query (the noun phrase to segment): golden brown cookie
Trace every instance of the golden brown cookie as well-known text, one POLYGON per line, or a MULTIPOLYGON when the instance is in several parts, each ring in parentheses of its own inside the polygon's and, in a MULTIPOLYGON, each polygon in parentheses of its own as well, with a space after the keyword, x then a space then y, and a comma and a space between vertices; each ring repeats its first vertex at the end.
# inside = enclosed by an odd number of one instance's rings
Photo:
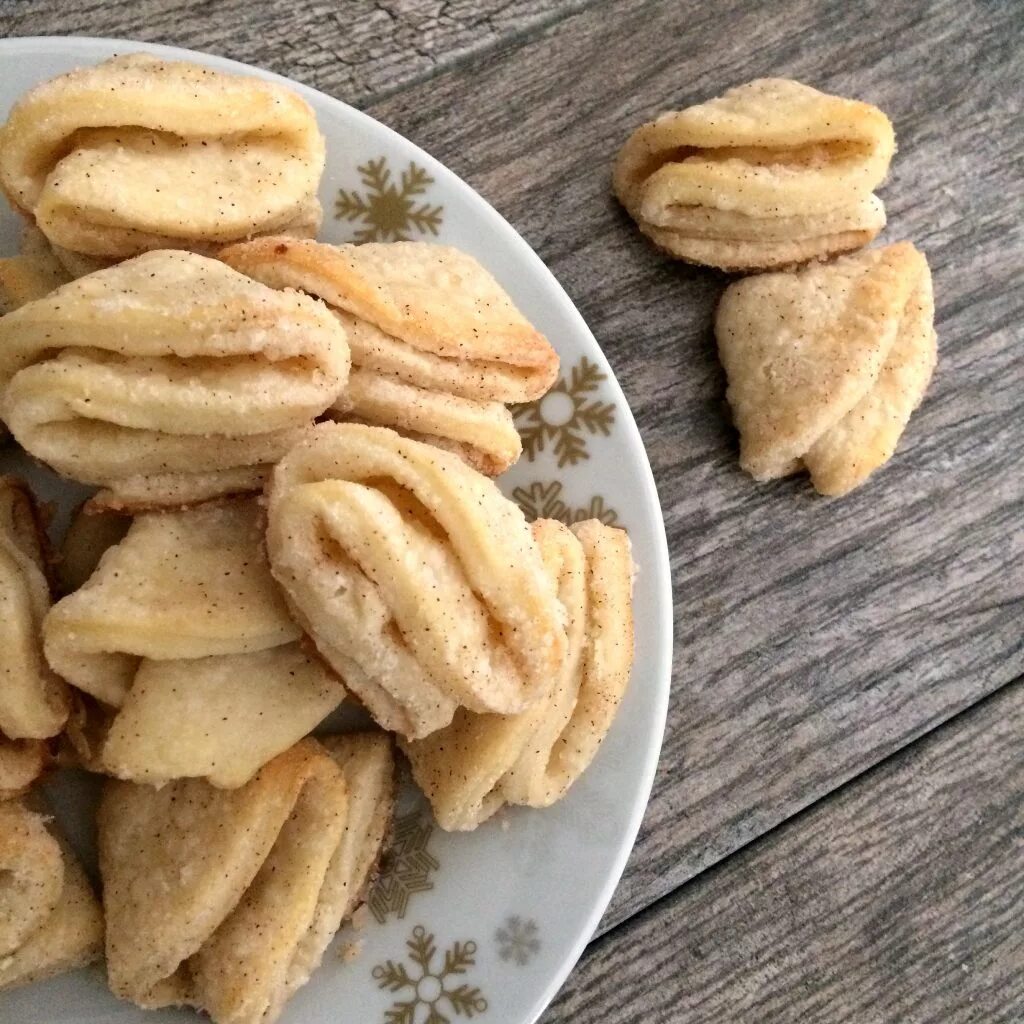
POLYGON ((495 279, 472 256, 450 247, 420 242, 330 246, 315 242, 268 238, 230 247, 219 255, 231 266, 271 286, 296 288, 325 300, 345 326, 352 353, 353 367, 349 385, 330 412, 334 418, 384 426, 453 451, 490 476, 500 473, 518 458, 522 446, 506 404, 527 402, 543 396, 558 374, 558 357, 543 335, 530 325, 495 279))
POLYGON ((344 686, 315 655, 304 648, 269 569, 263 549, 263 518, 254 500, 238 500, 181 511, 136 516, 123 540, 107 550, 89 580, 53 607, 44 623, 45 651, 51 666, 101 705, 85 703, 69 733, 86 768, 156 785, 181 777, 204 777, 220 787, 242 786, 265 763, 308 733, 344 699, 344 686))
POLYGON ((614 191, 645 234, 668 253, 686 261, 733 271, 752 271, 792 265, 856 249, 870 242, 886 223, 883 204, 872 192, 885 178, 895 147, 892 125, 882 112, 871 105, 830 95, 787 79, 760 79, 727 91, 723 96, 680 111, 667 112, 636 130, 619 153, 614 170, 614 191))
POLYGON ((107 928, 106 951, 109 983, 114 993, 145 1008, 187 1004, 204 1010, 217 1024, 272 1024, 292 994, 307 981, 335 932, 359 902, 388 828, 393 805, 394 767, 389 739, 380 733, 303 741, 270 762, 244 787, 229 791, 214 789, 201 780, 180 780, 160 789, 117 781, 108 781, 99 813, 99 850, 107 928))
POLYGON ((563 613, 536 543, 519 508, 503 496, 493 482, 450 453, 381 427, 323 422, 280 462, 269 485, 267 546, 274 575, 287 594, 292 613, 328 661, 383 727, 414 739, 447 725, 459 705, 478 711, 519 713, 541 696, 566 655, 563 613))
POLYGON ((269 232, 314 236, 322 215, 315 195, 324 164, 324 143, 310 106, 287 87, 252 77, 228 74, 204 66, 132 53, 68 73, 37 86, 17 102, 0 132, 0 186, 15 207, 33 219, 60 255, 67 252, 73 277, 87 267, 75 264, 78 256, 91 268, 154 249, 174 248, 208 252, 219 245, 269 232))
POLYGON ((541 519, 532 525, 549 573, 557 581, 559 598, 567 614, 568 656, 543 698, 520 715, 475 714, 460 707, 451 725, 420 740, 403 743, 416 780, 429 799, 437 822, 447 830, 471 830, 506 803, 545 808, 561 798, 590 764, 613 721, 628 682, 633 654, 632 590, 633 570, 629 539, 624 531, 590 520, 568 528, 557 522, 541 519))
POLYGON ((304 295, 270 289, 216 261, 190 253, 166 250, 149 253, 70 283, 0 319, 0 413, 18 442, 29 452, 71 479, 106 487, 93 504, 126 509, 183 505, 225 493, 243 493, 261 488, 268 467, 301 436, 301 430, 335 401, 348 380, 349 353, 342 326, 322 305, 304 295))
POLYGON ((931 277, 925 256, 906 241, 797 271, 753 276, 728 286, 719 304, 715 328, 720 355, 729 380, 728 398, 740 436, 740 465, 757 480, 768 480, 806 468, 817 491, 829 495, 846 494, 891 457, 915 407, 920 403, 931 377, 937 356, 931 277))

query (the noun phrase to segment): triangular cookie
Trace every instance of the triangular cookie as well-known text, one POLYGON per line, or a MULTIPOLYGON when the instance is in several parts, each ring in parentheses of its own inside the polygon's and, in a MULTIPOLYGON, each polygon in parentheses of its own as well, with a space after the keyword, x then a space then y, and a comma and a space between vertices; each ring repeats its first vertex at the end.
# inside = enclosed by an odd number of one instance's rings
POLYGON ((910 243, 902 242, 796 272, 759 275, 734 283, 724 293, 717 312, 715 329, 720 355, 729 379, 728 398, 741 439, 741 466, 759 481, 783 476, 804 464, 810 471, 813 485, 823 494, 838 495, 853 489, 891 456, 911 414, 923 396, 937 359, 930 271, 924 256, 910 243))
POLYGON ((546 338, 529 323, 497 281, 470 255, 451 247, 421 241, 337 246, 285 238, 265 238, 229 247, 219 255, 229 265, 275 288, 296 288, 326 301, 344 325, 352 352, 353 368, 349 386, 330 412, 333 418, 385 426, 455 452, 487 475, 498 475, 519 457, 522 446, 506 403, 520 403, 539 399, 554 382, 559 359, 546 338))
POLYGON ((328 668, 298 642, 302 634, 289 616, 263 550, 263 518, 255 500, 243 499, 176 512, 149 513, 136 517, 124 538, 105 553, 87 583, 52 607, 44 625, 46 658, 66 679, 105 705, 101 709, 90 704, 68 732, 87 768, 157 785, 175 778, 203 776, 226 788, 242 785, 266 762, 308 733, 344 699, 344 687, 328 668))
POLYGON ((271 761, 244 788, 220 791, 199 780, 180 780, 161 788, 109 781, 100 809, 98 843, 106 913, 108 978, 113 992, 146 1008, 186 1004, 204 1009, 214 1021, 236 1024, 271 1024, 293 992, 309 978, 334 933, 359 900, 386 833, 393 803, 394 771, 390 742, 382 733, 330 738, 326 747, 308 738, 271 761))

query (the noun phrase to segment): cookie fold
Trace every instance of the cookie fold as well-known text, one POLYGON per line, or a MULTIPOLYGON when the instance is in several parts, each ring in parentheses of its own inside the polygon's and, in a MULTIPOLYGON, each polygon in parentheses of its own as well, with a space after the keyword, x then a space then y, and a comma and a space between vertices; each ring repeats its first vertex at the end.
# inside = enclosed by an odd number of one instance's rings
POLYGON ((518 459, 522 446, 506 404, 531 401, 545 394, 557 375, 559 359, 546 338, 530 325, 495 279, 472 256, 451 247, 419 242, 330 246, 315 242, 268 238, 230 247, 219 254, 230 266, 270 286, 298 288, 327 302, 344 326, 353 353, 350 384, 329 413, 333 418, 384 426, 453 451, 487 475, 497 475, 518 459))
POLYGON ((439 825, 448 830, 472 830, 506 803, 545 808, 560 799, 590 764, 613 721, 629 680, 633 654, 632 592, 633 568, 629 539, 625 532, 591 519, 568 528, 552 520, 539 520, 532 525, 548 571, 557 583, 559 599, 567 614, 568 655, 543 696, 534 706, 517 715, 476 714, 460 707, 449 726, 423 739, 402 743, 416 780, 427 796, 439 825))
MULTIPOLYGON (((0 476, 0 736, 10 740, 41 739, 54 736, 60 731, 69 713, 69 697, 66 685, 50 668, 43 655, 41 631, 43 620, 51 605, 50 588, 45 569, 45 532, 38 508, 26 484, 10 476, 0 476)), ((30 748, 8 746, 8 762, 13 763, 15 749, 25 752, 30 748)))
POLYGON ((896 142, 889 118, 869 104, 829 95, 789 79, 760 79, 727 91, 723 96, 680 111, 667 112, 636 130, 621 150, 614 168, 613 184, 617 196, 645 234, 661 248, 680 259, 732 271, 764 270, 858 249, 873 239, 885 224, 884 205, 872 192, 885 179, 896 142))
POLYGON ((361 899, 389 826, 393 804, 394 766, 389 740, 381 734, 359 734, 318 741, 306 739, 264 766, 246 786, 230 791, 214 789, 201 780, 180 780, 160 789, 113 780, 107 782, 99 813, 99 851, 107 925, 106 950, 109 983, 114 993, 147 1009, 184 1004, 204 1010, 218 1024, 270 1024, 319 963, 330 940, 361 899))
POLYGON ((287 595, 293 614, 320 651, 382 726, 413 739, 447 725, 460 704, 478 711, 519 712, 540 696, 566 654, 563 615, 551 580, 521 510, 500 493, 494 483, 452 454, 380 427, 324 422, 277 465, 268 489, 268 548, 273 572, 287 595))
POLYGON ((922 401, 937 359, 931 277, 926 258, 907 241, 794 272, 759 275, 732 284, 723 295, 716 315, 715 334, 729 383, 727 396, 740 437, 740 465, 757 480, 769 480, 806 467, 817 490, 826 495, 845 495, 891 457, 915 407, 922 401))
POLYGON ((0 185, 13 205, 32 219, 52 243, 71 258, 73 274, 153 249, 175 248, 207 251, 226 243, 272 232, 313 236, 322 216, 316 194, 325 159, 324 142, 310 106, 292 91, 276 83, 137 53, 115 57, 96 66, 78 69, 37 86, 16 103, 0 133, 0 185))
POLYGON ((44 624, 46 658, 77 688, 89 695, 69 727, 69 734, 86 768, 156 785, 181 777, 205 777, 217 786, 236 787, 248 781, 262 765, 306 735, 344 699, 344 687, 315 654, 306 651, 270 571, 263 548, 263 518, 254 500, 236 500, 175 512, 143 514, 135 519, 122 541, 108 549, 85 584, 53 606, 44 624))

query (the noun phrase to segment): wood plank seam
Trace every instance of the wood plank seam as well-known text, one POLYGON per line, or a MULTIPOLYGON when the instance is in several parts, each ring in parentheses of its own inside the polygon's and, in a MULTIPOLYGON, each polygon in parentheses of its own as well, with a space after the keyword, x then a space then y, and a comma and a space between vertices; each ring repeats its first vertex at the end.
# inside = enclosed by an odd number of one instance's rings
POLYGON ((919 744, 907 747, 859 784, 774 835, 771 841, 723 862, 646 919, 639 914, 614 943, 594 943, 546 1017, 544 1023, 669 1024, 1022 1024, 1024 1005, 1024 935, 1019 928, 1019 912, 1024 903, 1024 764, 1019 755, 1024 721, 1023 676, 919 744))
POLYGON ((870 782, 872 776, 880 774, 897 760, 936 738, 940 734, 952 730, 963 717, 976 712, 1016 687, 1024 685, 1024 673, 1010 680, 971 703, 959 709, 956 713, 917 735, 908 742, 821 795, 813 801, 698 872, 638 910, 604 928, 600 928, 588 944, 584 957, 593 948, 598 948, 614 938, 618 931, 628 925, 634 925, 646 915, 656 913, 659 907, 676 897, 680 891, 698 880, 706 880, 725 870, 730 861, 763 845, 785 828, 798 826, 801 820, 839 798, 853 786, 870 782))

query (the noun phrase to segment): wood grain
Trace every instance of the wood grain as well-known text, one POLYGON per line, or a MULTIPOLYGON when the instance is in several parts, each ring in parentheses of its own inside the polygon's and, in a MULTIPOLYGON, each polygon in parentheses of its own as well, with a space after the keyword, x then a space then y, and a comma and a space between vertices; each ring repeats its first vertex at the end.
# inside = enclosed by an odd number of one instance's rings
POLYGON ((1024 758, 1024 683, 1018 683, 965 713, 841 791, 592 944, 558 1000, 543 1018, 544 1024, 616 1024, 662 1022, 686 1024, 1020 1024, 1024 1010, 1024 932, 1019 925, 1024 899, 1024 758))
POLYGON ((1024 497, 1024 361, 1021 356, 1024 291, 1019 286, 1024 230, 1009 198, 1021 195, 1020 20, 1009 5, 950 2, 908 5, 791 0, 761 5, 723 0, 713 5, 618 2, 574 14, 513 52, 496 52, 369 107, 369 111, 424 146, 476 185, 534 245, 576 301, 615 367, 645 438, 666 515, 675 586, 674 694, 659 777, 636 851, 602 927, 617 923, 1023 671, 1024 535, 1020 522, 1024 497), (941 355, 937 376, 892 462, 863 489, 837 502, 815 497, 802 479, 760 487, 740 473, 709 322, 726 278, 671 262, 649 247, 609 196, 610 159, 634 126, 661 110, 717 94, 730 85, 765 74, 784 75, 879 104, 894 119, 900 147, 884 196, 890 215, 887 239, 910 238, 926 251, 934 271, 941 355))
POLYGON ((582 5, 586 0, 359 0, 300 0, 278 3, 237 0, 132 0, 128 3, 99 0, 0 0, 0 36, 52 35, 110 36, 203 50, 256 65, 296 79, 357 106, 412 82, 421 80, 471 54, 532 32, 582 5))

